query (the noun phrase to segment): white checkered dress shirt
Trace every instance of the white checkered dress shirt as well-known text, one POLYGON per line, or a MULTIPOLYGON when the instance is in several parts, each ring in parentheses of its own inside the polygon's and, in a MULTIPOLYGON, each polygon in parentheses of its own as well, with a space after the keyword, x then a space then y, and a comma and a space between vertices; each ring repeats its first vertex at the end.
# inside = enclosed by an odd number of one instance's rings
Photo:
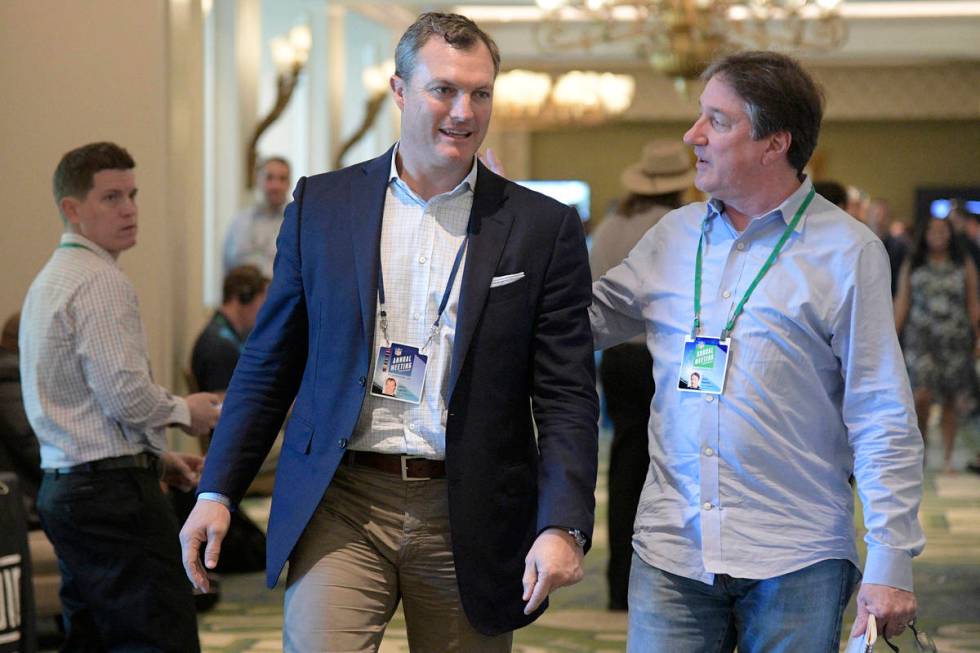
MULTIPOLYGON (((454 190, 423 201, 399 178, 395 164, 397 149, 393 156, 383 215, 380 255, 382 266, 389 339, 393 342, 419 347, 424 344, 437 313, 458 251, 465 237, 473 200, 477 172, 476 159, 466 178, 454 190)), ((445 432, 447 408, 443 392, 449 376, 452 351, 455 336, 459 295, 465 264, 464 256, 438 330, 423 354, 429 356, 421 401, 418 405, 367 395, 350 446, 354 450, 415 455, 433 459, 445 459, 445 432)), ((371 354, 371 371, 373 375, 379 348, 386 344, 380 324, 380 306, 376 306, 374 348, 371 354)))
POLYGON ((60 246, 30 286, 22 312, 19 349, 24 402, 29 421, 40 441, 42 468, 58 468, 101 459, 151 451, 159 453, 167 449, 162 428, 168 424, 190 424, 187 402, 153 383, 136 292, 110 254, 78 234, 63 234, 60 246))

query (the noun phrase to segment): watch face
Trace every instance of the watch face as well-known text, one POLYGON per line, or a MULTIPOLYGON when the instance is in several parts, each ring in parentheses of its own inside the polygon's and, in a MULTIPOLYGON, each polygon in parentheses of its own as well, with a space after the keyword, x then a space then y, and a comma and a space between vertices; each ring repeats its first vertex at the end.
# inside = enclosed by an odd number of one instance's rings
POLYGON ((584 548, 587 542, 587 539, 581 531, 577 529, 569 529, 568 532, 575 540, 576 544, 581 547, 584 548))

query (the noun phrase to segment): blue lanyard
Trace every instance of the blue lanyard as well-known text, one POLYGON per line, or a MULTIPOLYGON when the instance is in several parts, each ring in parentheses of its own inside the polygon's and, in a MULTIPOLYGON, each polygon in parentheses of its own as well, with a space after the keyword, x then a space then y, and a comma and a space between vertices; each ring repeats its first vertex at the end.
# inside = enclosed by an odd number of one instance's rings
MULTIPOLYGON (((438 330, 441 318, 448 303, 454 282, 461 264, 468 241, 468 234, 464 238, 459 248, 439 306, 437 315, 430 329, 427 339, 419 351, 425 350, 438 330)), ((385 296, 383 278, 383 267, 379 258, 378 294, 380 307, 380 324, 386 342, 390 347, 391 343, 388 334, 388 326, 387 313, 385 309, 385 296)))

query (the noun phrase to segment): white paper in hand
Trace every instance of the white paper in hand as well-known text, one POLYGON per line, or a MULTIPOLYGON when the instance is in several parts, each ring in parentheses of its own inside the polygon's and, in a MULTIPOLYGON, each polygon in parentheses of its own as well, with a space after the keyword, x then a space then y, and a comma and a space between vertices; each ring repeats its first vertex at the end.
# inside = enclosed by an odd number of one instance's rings
POLYGON ((876 619, 873 614, 869 614, 867 626, 864 634, 851 639, 844 653, 871 653, 874 649, 874 645, 877 638, 877 630, 876 619))

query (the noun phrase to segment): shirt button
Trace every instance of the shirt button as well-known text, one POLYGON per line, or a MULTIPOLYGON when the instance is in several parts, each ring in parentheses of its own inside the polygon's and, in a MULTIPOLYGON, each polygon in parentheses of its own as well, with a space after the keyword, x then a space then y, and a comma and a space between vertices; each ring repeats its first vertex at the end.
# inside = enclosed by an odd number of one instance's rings
POLYGON ((424 264, 427 260, 426 255, 425 257, 424 255, 419 257, 418 261, 420 264, 424 264))
POLYGON ((727 298, 726 299, 731 297, 731 292, 727 290, 723 292, 723 298, 727 298))
POLYGON ((416 320, 422 319, 420 313, 416 312, 417 313, 413 313, 413 318, 416 320))
POLYGON ((343 438, 338 441, 338 444, 339 448, 345 449, 347 447, 348 443, 348 439, 344 438, 343 438))
POLYGON ((745 243, 743 242, 738 242, 736 245, 736 249, 740 251, 743 251, 746 247, 745 243))
POLYGON ((710 457, 714 455, 714 450, 710 447, 706 447, 704 450, 704 455, 708 457, 710 457))
POLYGON ((705 502, 701 505, 705 511, 710 511, 713 507, 713 505, 709 502, 705 502))
POLYGON ((710 394, 706 395, 705 396, 705 401, 709 403, 713 402, 714 400, 714 396, 710 394))

